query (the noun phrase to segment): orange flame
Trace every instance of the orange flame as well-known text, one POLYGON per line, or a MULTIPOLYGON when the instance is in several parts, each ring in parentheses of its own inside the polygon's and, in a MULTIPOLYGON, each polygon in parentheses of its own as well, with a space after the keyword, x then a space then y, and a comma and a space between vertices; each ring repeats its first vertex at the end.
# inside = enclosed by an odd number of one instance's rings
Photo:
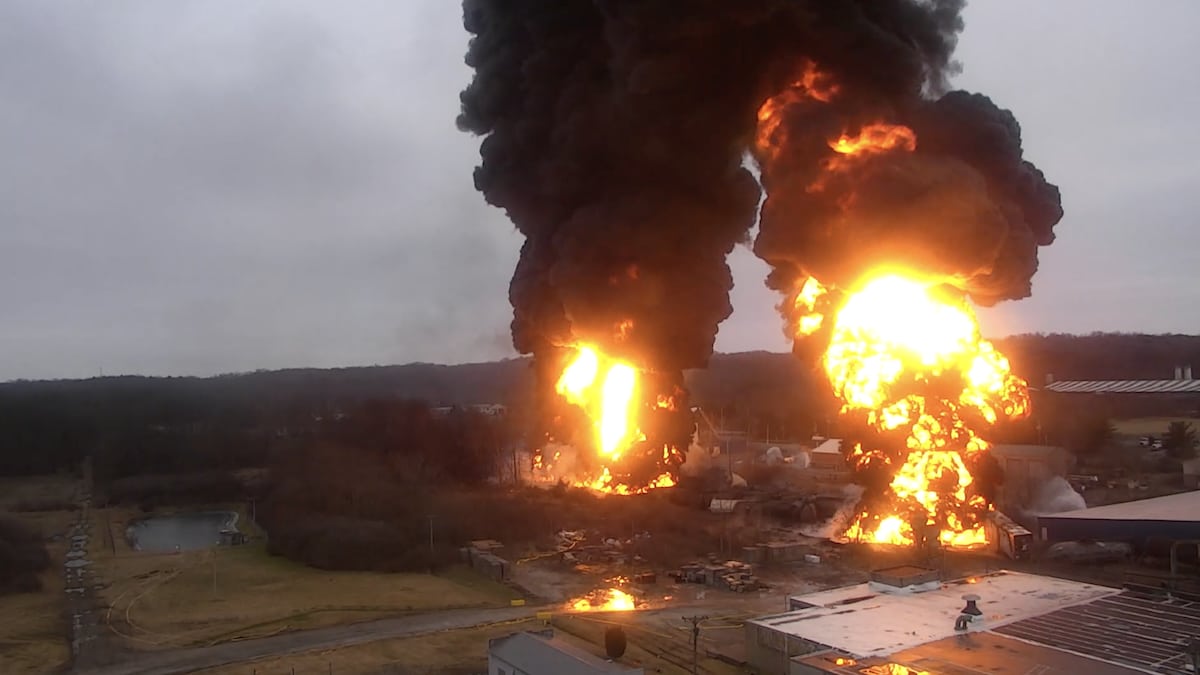
MULTIPOLYGON (((971 488, 974 480, 963 459, 988 447, 975 428, 993 424, 1001 418, 1017 419, 1029 413, 1027 384, 1010 372, 1008 360, 981 336, 973 313, 961 297, 939 294, 937 283, 891 274, 872 278, 846 300, 836 314, 830 343, 822 364, 845 413, 865 413, 867 423, 879 431, 906 431, 907 456, 902 466, 895 468, 884 508, 861 512, 845 533, 846 538, 868 542, 907 545, 915 542, 914 525, 934 527, 939 541, 945 546, 967 546, 987 542, 979 515, 991 507, 971 488)), ((850 454, 860 467, 874 461, 891 463, 886 454, 857 445, 850 454)))
POLYGON ((791 105, 812 101, 828 104, 839 91, 839 87, 829 74, 822 71, 812 61, 806 61, 799 77, 785 89, 764 101, 757 113, 758 125, 756 131, 755 147, 760 154, 772 160, 778 157, 782 147, 786 144, 786 137, 780 137, 784 110, 791 105))
POLYGON ((575 358, 565 369, 556 386, 556 391, 569 402, 584 409, 595 422, 598 447, 602 455, 615 461, 620 458, 620 452, 634 440, 634 414, 633 407, 638 381, 638 371, 630 364, 605 358, 602 365, 600 352, 591 345, 581 345, 575 358))
POLYGON ((796 330, 798 335, 810 335, 820 329, 824 322, 824 314, 818 311, 817 304, 820 299, 827 294, 827 289, 812 277, 808 277, 792 299, 792 304, 798 315, 796 330))
POLYGON ((906 126, 881 123, 875 123, 864 126, 857 136, 852 137, 844 134, 828 144, 836 152, 843 155, 857 155, 888 152, 898 149, 912 152, 916 147, 916 137, 914 132, 906 126))
POLYGON ((634 598, 629 594, 617 588, 609 588, 574 600, 569 603, 570 608, 576 611, 630 611, 636 608, 634 598))
POLYGON ((825 189, 829 176, 847 172, 869 158, 897 151, 911 152, 916 149, 916 134, 906 126, 878 122, 862 127, 857 135, 852 136, 844 134, 837 138, 829 141, 828 145, 836 154, 822 162, 824 172, 807 188, 809 192, 818 192, 825 189))
MULTIPOLYGON (((641 373, 631 364, 605 355, 593 344, 580 344, 575 347, 576 353, 564 369, 556 384, 556 391, 568 402, 581 408, 593 423, 596 447, 601 459, 600 473, 575 479, 572 484, 600 492, 623 495, 642 493, 650 489, 675 486, 675 481, 669 472, 664 472, 642 487, 633 487, 616 481, 609 467, 619 462, 624 452, 635 443, 645 440, 645 435, 639 430, 636 413, 641 373)), ((668 396, 658 396, 657 407, 675 410, 674 400, 668 396)), ((553 465, 540 456, 535 459, 535 470, 551 471, 553 465)), ((670 448, 663 448, 664 461, 671 456, 670 448)), ((627 330, 631 322, 622 322, 621 326, 627 330)))

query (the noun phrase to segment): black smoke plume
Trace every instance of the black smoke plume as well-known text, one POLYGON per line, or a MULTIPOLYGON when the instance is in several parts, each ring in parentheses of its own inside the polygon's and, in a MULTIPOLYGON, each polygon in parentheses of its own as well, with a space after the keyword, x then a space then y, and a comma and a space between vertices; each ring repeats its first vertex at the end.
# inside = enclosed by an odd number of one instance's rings
POLYGON ((582 339, 661 374, 674 387, 683 369, 706 366, 720 322, 731 314, 732 277, 725 258, 737 243, 746 241, 761 197, 760 183, 746 167, 747 152, 754 155, 766 193, 755 251, 774 267, 768 285, 787 293, 808 274, 834 285, 849 284, 868 267, 885 260, 959 276, 975 300, 989 302, 1028 295, 1039 246, 1049 244, 1061 213, 1057 192, 1021 154, 1019 128, 1012 116, 981 96, 955 92, 936 99, 956 66, 951 57, 961 25, 962 0, 465 0, 463 25, 473 35, 466 58, 476 75, 463 94, 459 127, 483 136, 475 182, 490 204, 503 208, 526 239, 510 287, 515 348, 534 355, 543 378, 551 382, 561 365, 560 347, 582 339), (877 122, 908 125, 918 137, 915 151, 881 155, 811 191, 833 153, 829 141, 877 122), (756 145, 759 108, 788 89, 811 67, 838 90, 825 101, 801 98, 782 108, 769 155, 756 145))
MULTIPOLYGON (((688 13, 672 2, 594 2, 590 0, 469 0, 463 4, 465 27, 474 35, 466 58, 477 74, 463 95, 459 127, 484 136, 475 182, 490 203, 504 209, 526 240, 510 286, 514 347, 547 364, 542 377, 552 383, 562 362, 556 348, 580 339, 600 345, 603 351, 664 374, 667 390, 644 392, 651 410, 657 394, 673 394, 684 369, 704 367, 712 352, 718 324, 731 314, 732 275, 725 259, 753 224, 761 189, 743 163, 745 144, 753 129, 756 80, 746 74, 765 70, 764 52, 742 48, 755 43, 762 23, 741 24, 736 2, 700 2, 688 13)), ((677 420, 650 445, 686 448, 691 424, 677 420)), ((688 414, 685 400, 676 402, 680 416, 688 414)))
POLYGON ((962 22, 958 16, 963 2, 822 3, 814 29, 831 37, 817 48, 801 49, 778 86, 784 94, 773 131, 755 151, 766 193, 754 251, 774 267, 768 285, 787 294, 809 275, 825 284, 845 288, 881 264, 943 276, 983 305, 1029 296, 1038 261, 1038 248, 1054 241, 1053 227, 1063 216, 1058 190, 1022 155, 1020 127, 1012 114, 981 94, 953 91, 942 95, 946 75, 958 69, 951 57, 962 22), (842 136, 853 138, 873 125, 901 126, 915 135, 915 148, 872 153, 830 170, 839 157, 831 143, 842 136), (816 98, 791 85, 805 68, 813 68, 836 90, 816 98))

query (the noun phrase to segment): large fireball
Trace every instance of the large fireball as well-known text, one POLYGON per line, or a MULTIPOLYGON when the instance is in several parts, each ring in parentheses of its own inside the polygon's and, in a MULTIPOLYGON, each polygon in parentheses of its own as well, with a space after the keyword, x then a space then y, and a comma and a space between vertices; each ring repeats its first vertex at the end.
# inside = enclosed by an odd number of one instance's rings
MULTIPOLYGON (((982 338, 974 314, 960 293, 947 285, 902 274, 878 274, 860 285, 834 310, 829 345, 821 362, 846 417, 860 419, 876 433, 880 447, 855 445, 852 456, 859 469, 884 468, 892 478, 886 495, 868 495, 861 510, 844 534, 849 539, 876 543, 913 544, 918 538, 914 528, 930 528, 943 545, 962 546, 986 542, 981 519, 991 507, 980 492, 968 467, 975 455, 989 448, 980 431, 1002 419, 1017 419, 1029 413, 1026 383, 1011 373, 1007 359, 982 338)), ((821 323, 804 317, 816 316, 826 290, 810 278, 793 299, 801 315, 798 333, 821 323)))

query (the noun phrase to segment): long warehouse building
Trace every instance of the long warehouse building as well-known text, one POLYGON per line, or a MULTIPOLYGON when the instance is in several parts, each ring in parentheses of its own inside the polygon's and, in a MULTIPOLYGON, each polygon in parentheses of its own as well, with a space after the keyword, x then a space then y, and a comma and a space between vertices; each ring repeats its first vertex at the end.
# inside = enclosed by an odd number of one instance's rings
POLYGON ((1081 540, 1142 542, 1152 538, 1179 540, 1200 540, 1200 491, 1191 491, 1160 497, 1038 516, 1040 539, 1048 541, 1064 541, 1081 540))

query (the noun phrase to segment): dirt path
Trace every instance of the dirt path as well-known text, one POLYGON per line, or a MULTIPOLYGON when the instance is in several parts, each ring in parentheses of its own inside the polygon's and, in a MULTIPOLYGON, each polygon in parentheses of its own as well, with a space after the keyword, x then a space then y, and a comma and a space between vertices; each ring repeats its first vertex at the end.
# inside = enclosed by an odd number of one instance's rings
POLYGON ((448 610, 378 620, 343 626, 334 626, 206 647, 131 654, 125 663, 92 669, 79 669, 74 672, 89 675, 168 675, 194 672, 201 669, 262 658, 316 650, 331 649, 380 640, 463 628, 533 616, 539 608, 531 607, 448 610))

